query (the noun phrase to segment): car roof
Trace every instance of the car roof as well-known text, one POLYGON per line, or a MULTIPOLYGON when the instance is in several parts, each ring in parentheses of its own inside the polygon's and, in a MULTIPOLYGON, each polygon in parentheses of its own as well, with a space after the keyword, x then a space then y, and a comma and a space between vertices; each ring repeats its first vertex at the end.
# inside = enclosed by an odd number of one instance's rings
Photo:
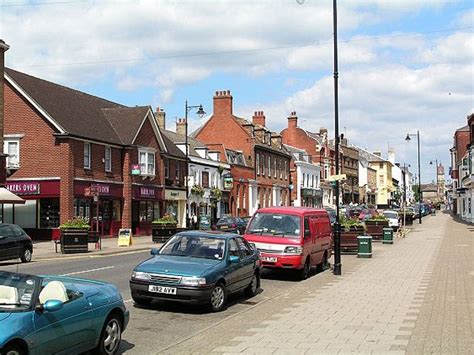
POLYGON ((309 207, 299 207, 289 206, 286 206, 282 207, 271 207, 261 208, 257 210, 257 212, 268 213, 280 213, 298 215, 303 215, 313 213, 322 213, 326 214, 328 212, 324 209, 320 209, 309 207))
POLYGON ((215 231, 205 231, 194 230, 190 231, 184 231, 174 234, 177 235, 184 236, 199 237, 203 237, 217 239, 230 239, 240 235, 238 235, 238 234, 225 232, 215 231))

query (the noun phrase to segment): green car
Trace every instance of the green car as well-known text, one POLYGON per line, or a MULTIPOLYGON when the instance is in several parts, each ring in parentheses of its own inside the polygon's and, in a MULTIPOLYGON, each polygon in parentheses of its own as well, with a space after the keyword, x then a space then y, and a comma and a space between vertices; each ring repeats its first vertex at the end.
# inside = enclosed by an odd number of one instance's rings
POLYGON ((152 257, 135 267, 130 282, 131 294, 134 301, 137 305, 146 305, 157 299, 169 300, 207 305, 211 311, 222 311, 225 307, 228 294, 244 290, 247 296, 251 297, 257 294, 260 284, 260 274, 261 262, 259 252, 240 236, 229 233, 194 231, 176 233, 161 249, 151 249, 152 257))

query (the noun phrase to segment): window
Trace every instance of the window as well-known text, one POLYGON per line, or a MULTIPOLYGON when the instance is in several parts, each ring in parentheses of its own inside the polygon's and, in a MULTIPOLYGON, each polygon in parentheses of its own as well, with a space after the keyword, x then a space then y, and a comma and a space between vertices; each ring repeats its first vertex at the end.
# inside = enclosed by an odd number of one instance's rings
POLYGON ((236 256, 240 258, 240 255, 238 246, 236 241, 234 240, 236 239, 230 239, 229 242, 229 256, 236 256))
POLYGON ((277 159, 278 158, 274 157, 274 178, 277 178, 277 159))
POLYGON ((257 152, 256 157, 256 171, 257 175, 260 175, 260 156, 257 152))
POLYGON ((262 176, 265 176, 266 174, 266 168, 265 159, 265 155, 262 154, 262 160, 261 158, 262 162, 261 160, 262 166, 262 176))
POLYGON ((175 170, 176 168, 175 175, 175 180, 179 181, 180 179, 180 162, 178 161, 176 161, 175 170))
POLYGON ((105 166, 105 170, 106 172, 110 172, 112 170, 111 165, 112 161, 111 160, 111 154, 112 152, 111 147, 107 146, 105 148, 104 160, 105 166))
POLYGON ((89 169, 91 168, 91 144, 86 142, 84 144, 84 168, 89 169))
POLYGON ((150 151, 140 150, 139 153, 139 163, 140 165, 141 175, 155 175, 155 153, 150 151))
POLYGON ((282 161, 280 159, 278 162, 279 176, 279 178, 282 179, 283 177, 282 165, 282 161))
POLYGON ((288 179, 288 163, 286 159, 284 162, 284 168, 285 172, 284 173, 285 179, 288 179))
POLYGON ((8 156, 6 160, 6 164, 8 168, 19 167, 19 141, 6 140, 4 143, 4 153, 8 154, 8 156))
POLYGON ((385 183, 384 179, 384 175, 379 175, 379 184, 383 185, 385 183))
POLYGON ((303 173, 302 176, 302 187, 305 187, 305 173, 303 173))
POLYGON ((239 237, 240 238, 236 238, 237 242, 244 257, 252 256, 253 252, 249 244, 243 238, 239 237))
POLYGON ((268 177, 271 177, 271 157, 269 156, 267 157, 268 169, 268 177))
POLYGON ((167 159, 165 159, 164 164, 164 172, 165 178, 169 179, 169 160, 167 159))
POLYGON ((202 174, 202 187, 208 188, 209 186, 209 172, 205 171, 203 171, 202 174))

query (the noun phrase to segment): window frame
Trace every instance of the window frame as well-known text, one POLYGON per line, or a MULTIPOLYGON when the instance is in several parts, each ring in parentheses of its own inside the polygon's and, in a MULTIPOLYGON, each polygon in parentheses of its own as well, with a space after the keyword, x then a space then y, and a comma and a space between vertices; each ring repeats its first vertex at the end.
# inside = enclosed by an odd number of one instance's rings
POLYGON ((8 154, 9 155, 9 145, 11 144, 15 144, 16 146, 16 164, 12 164, 10 161, 10 156, 6 157, 6 167, 9 168, 15 168, 20 167, 20 140, 18 139, 14 139, 4 138, 4 149, 3 147, 4 154, 8 154))
POLYGON ((256 153, 256 174, 259 175, 260 175, 260 154, 258 153, 256 153))
POLYGON ((91 169, 92 151, 91 143, 89 142, 84 142, 83 157, 84 169, 91 169), (87 165, 86 163, 86 159, 88 159, 87 165))
POLYGON ((105 146, 104 153, 104 166, 105 172, 112 172, 112 147, 108 146, 105 146), (107 152, 109 152, 109 156, 107 158, 107 152))
POLYGON ((156 157, 155 150, 140 148, 142 149, 138 149, 138 164, 140 167, 141 176, 156 176, 156 157), (142 164, 141 157, 143 153, 145 156, 144 162, 142 164), (149 158, 152 154, 153 158, 153 162, 151 164, 149 159, 149 158), (149 171, 150 164, 153 168, 151 174, 149 171), (144 165, 144 171, 142 170, 143 166, 144 163, 145 167, 144 165))
POLYGON ((268 177, 271 177, 271 156, 269 155, 267 156, 268 172, 268 177))

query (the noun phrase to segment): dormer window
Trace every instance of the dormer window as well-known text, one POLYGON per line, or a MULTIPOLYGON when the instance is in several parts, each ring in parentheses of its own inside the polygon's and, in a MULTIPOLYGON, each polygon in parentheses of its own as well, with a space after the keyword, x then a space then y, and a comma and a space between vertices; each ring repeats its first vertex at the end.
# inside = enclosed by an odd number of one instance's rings
POLYGON ((146 150, 143 149, 139 150, 139 162, 141 174, 143 176, 154 176, 155 174, 155 155, 154 151, 146 150))

